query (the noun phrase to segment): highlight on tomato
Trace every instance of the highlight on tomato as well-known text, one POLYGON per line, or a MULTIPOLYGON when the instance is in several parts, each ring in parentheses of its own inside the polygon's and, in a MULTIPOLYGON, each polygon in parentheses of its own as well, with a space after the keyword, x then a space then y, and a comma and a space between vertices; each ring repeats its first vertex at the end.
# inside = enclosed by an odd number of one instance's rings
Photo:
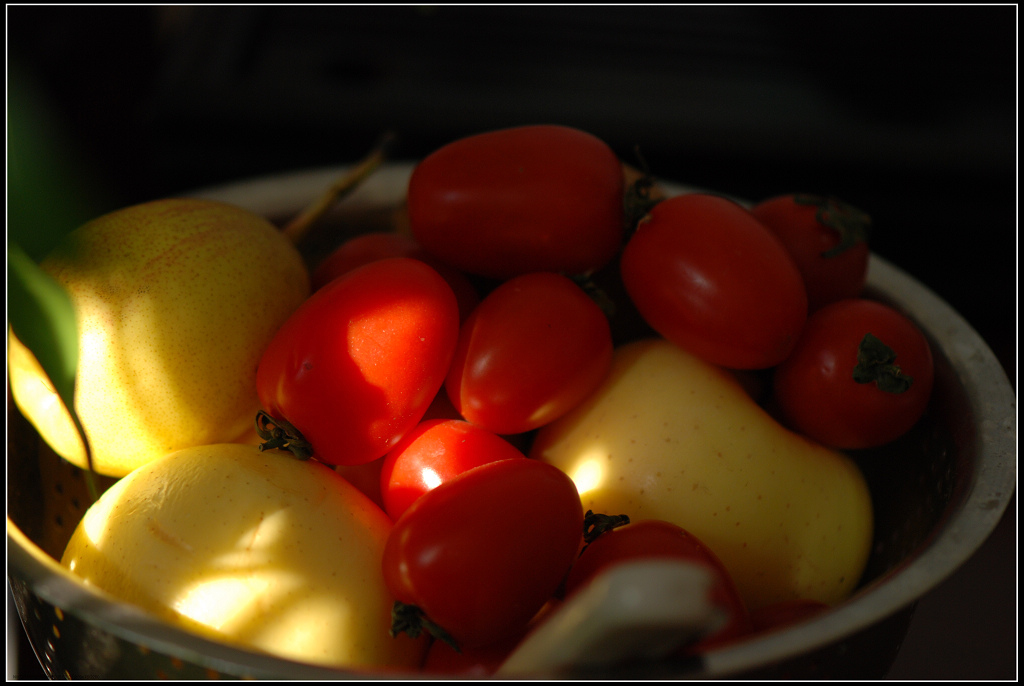
POLYGON ((609 263, 619 251, 624 233, 624 170, 614 151, 603 141, 589 133, 565 126, 536 125, 510 128, 471 135, 448 144, 424 158, 413 170, 407 193, 408 216, 412 235, 422 247, 443 261, 465 272, 501 280, 540 270, 582 275, 609 263))
POLYGON ((572 409, 600 384, 610 367, 613 347, 609 323, 601 308, 571 279, 555 273, 537 272, 513 278, 501 284, 485 297, 463 324, 445 386, 452 403, 465 419, 499 434, 515 434, 529 431, 552 421, 572 409))
POLYGON ((934 381, 934 362, 928 340, 917 326, 902 313, 880 302, 863 299, 847 299, 827 306, 811 315, 799 342, 790 357, 773 371, 774 400, 782 421, 797 431, 824 444, 841 449, 863 449, 881 446, 898 438, 912 428, 926 411, 934 381))
POLYGON ((284 447, 332 465, 357 465, 383 457, 421 419, 443 384, 458 337, 459 311, 453 291, 435 269, 416 259, 391 258, 369 263, 327 284, 302 304, 277 332, 262 356, 257 371, 257 391, 263 410, 258 418, 265 448, 284 447))
POLYGON ((813 311, 838 300, 859 297, 864 289, 870 255, 869 240, 871 229, 871 217, 864 212, 836 198, 806 194, 788 194, 764 200, 752 208, 751 213, 778 237, 793 259, 803 278, 807 292, 809 310, 813 311))
POLYGON ((664 338, 708 361, 732 369, 766 369, 783 361, 794 347, 807 316, 807 295, 801 274, 780 241, 746 209, 728 198, 702 193, 691 193, 670 198, 655 205, 629 240, 621 256, 620 269, 625 288, 642 317, 664 338))
POLYGON ((573 480, 555 467, 530 458, 494 461, 468 470, 422 495, 398 518, 386 542, 382 564, 386 584, 398 602, 393 613, 392 634, 404 632, 415 637, 425 630, 461 649, 473 650, 519 636, 553 596, 576 558, 583 531, 583 511, 573 480))
POLYGON ((386 511, 394 521, 420 496, 468 469, 502 459, 526 458, 524 454, 503 438, 481 427, 463 420, 447 419, 425 420, 407 434, 384 458, 380 474, 380 493, 386 511))
POLYGON ((706 651, 737 640, 749 634, 752 628, 749 613, 729 573, 716 554, 695 536, 677 525, 661 520, 646 520, 630 521, 628 516, 596 514, 588 511, 585 521, 586 544, 566 579, 563 593, 567 599, 601 572, 617 564, 645 559, 677 559, 702 565, 712 571, 715 580, 708 599, 727 613, 726 623, 720 628, 685 648, 686 652, 692 654, 706 651))

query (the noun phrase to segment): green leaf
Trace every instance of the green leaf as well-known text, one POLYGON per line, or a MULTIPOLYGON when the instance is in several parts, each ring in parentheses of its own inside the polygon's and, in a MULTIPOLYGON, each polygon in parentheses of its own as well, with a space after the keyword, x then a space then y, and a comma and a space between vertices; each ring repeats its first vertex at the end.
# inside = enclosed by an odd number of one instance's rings
POLYGON ((74 407, 75 378, 78 360, 78 343, 77 322, 73 304, 65 289, 29 257, 19 245, 8 243, 8 322, 15 335, 34 354, 71 416, 86 448, 86 455, 91 468, 91 455, 85 433, 74 407))
POLYGON ((47 255, 67 233, 116 205, 96 180, 97 173, 93 165, 88 164, 70 135, 60 114, 51 106, 45 90, 29 71, 13 63, 9 68, 7 112, 7 217, 8 239, 18 244, 25 254, 37 262, 47 255))

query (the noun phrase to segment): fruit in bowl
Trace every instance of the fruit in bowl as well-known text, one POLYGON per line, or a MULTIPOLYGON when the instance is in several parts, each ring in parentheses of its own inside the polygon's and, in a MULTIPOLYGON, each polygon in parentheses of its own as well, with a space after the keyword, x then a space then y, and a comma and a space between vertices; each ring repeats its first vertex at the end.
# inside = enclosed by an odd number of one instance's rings
MULTIPOLYGON (((92 470, 116 478, 147 462, 186 446, 250 439, 258 400, 251 372, 276 329, 309 294, 309 274, 296 248, 266 219, 234 205, 198 199, 166 199, 125 208, 98 218, 71 232, 41 265, 69 293, 77 315, 79 358, 74 405, 88 440, 92 470)), ((88 468, 86 451, 73 420, 34 355, 10 331, 8 364, 13 400, 54 450, 80 468, 88 468)))
MULTIPOLYGON (((908 562, 910 553, 921 549, 935 530, 943 506, 935 508, 935 520, 925 522, 918 530, 912 531, 899 520, 899 498, 885 488, 886 483, 894 478, 891 474, 879 476, 877 461, 872 461, 872 455, 839 456, 835 450, 820 446, 814 449, 794 448, 796 441, 790 437, 778 440, 778 435, 786 435, 766 407, 753 408, 758 404, 728 377, 744 378, 742 374, 737 374, 725 368, 709 366, 714 364, 705 360, 694 366, 699 368, 712 369, 718 381, 705 387, 712 389, 703 403, 696 403, 693 411, 710 412, 719 395, 727 389, 733 408, 744 408, 727 411, 729 418, 738 419, 737 425, 747 426, 742 421, 757 416, 756 425, 772 429, 766 434, 773 437, 765 442, 766 445, 783 445, 782 451, 803 456, 799 458, 789 455, 790 463, 783 460, 777 464, 791 464, 797 461, 805 462, 805 476, 818 470, 828 471, 829 466, 840 467, 837 471, 846 475, 839 480, 851 488, 850 507, 835 507, 835 503, 822 496, 823 489, 819 488, 817 492, 805 493, 798 491, 801 500, 786 500, 784 491, 773 492, 771 499, 780 511, 780 517, 773 522, 785 531, 787 526, 794 527, 794 522, 801 524, 808 523, 808 514, 822 515, 829 510, 842 519, 842 534, 838 534, 841 526, 834 521, 826 537, 819 531, 815 544, 824 539, 833 538, 824 542, 829 545, 839 540, 838 549, 847 549, 853 553, 845 562, 839 561, 847 567, 841 572, 824 581, 836 583, 836 576, 842 576, 842 580, 832 587, 834 594, 827 597, 831 606, 827 611, 814 614, 810 622, 814 626, 807 629, 796 626, 763 638, 751 636, 749 640, 736 642, 701 654, 698 660, 675 661, 668 659, 659 665, 674 675, 692 674, 718 676, 741 673, 742 669, 761 666, 794 657, 825 646, 832 642, 840 642, 852 634, 867 627, 870 622, 882 619, 913 600, 918 590, 904 588, 896 592, 886 592, 892 588, 899 588, 888 583, 890 579, 897 582, 905 577, 896 570, 908 562), (881 527, 886 537, 880 538, 877 534, 871 546, 866 545, 866 539, 873 520, 876 527, 881 527), (888 544, 888 535, 899 537, 906 536, 902 550, 889 549, 888 544), (785 502, 804 502, 808 509, 788 508, 799 511, 799 515, 786 513, 785 502), (870 511, 862 487, 865 483, 871 489, 870 511), (786 636, 801 636, 800 641, 796 644, 787 643, 786 636), (858 582, 862 568, 866 575, 858 582)), ((914 483, 921 483, 920 474, 927 474, 931 459, 955 459, 957 454, 940 455, 929 447, 918 443, 922 431, 929 434, 937 429, 945 429, 941 422, 936 423, 936 415, 946 416, 950 413, 947 406, 948 398, 964 398, 963 388, 967 380, 958 385, 957 376, 950 373, 949 361, 944 354, 936 355, 937 375, 936 389, 941 389, 943 395, 931 403, 933 416, 924 415, 924 423, 920 423, 908 434, 898 439, 892 444, 894 452, 903 453, 902 459, 894 462, 894 468, 903 469, 905 474, 915 474, 914 483)), ((703 536, 717 541, 703 541, 713 547, 720 547, 723 553, 715 551, 731 574, 743 577, 744 566, 755 567, 749 561, 754 553, 749 541, 727 544, 722 542, 727 537, 718 537, 712 529, 706 529, 703 536), (734 551, 725 555, 726 545, 735 545, 734 551), (748 543, 745 549, 742 542, 748 543)), ((407 183, 413 169, 412 165, 397 165, 381 169, 381 173, 367 181, 368 189, 372 189, 375 182, 391 189, 387 215, 396 207, 400 206, 406 198, 407 183)), ((433 488, 438 492, 432 495, 428 492, 424 497, 430 496, 430 501, 441 502, 463 484, 474 483, 478 477, 469 478, 474 469, 484 469, 482 466, 468 468, 464 478, 459 476, 447 477, 449 481, 442 479, 433 488)), ((757 492, 744 490, 743 484, 726 479, 730 470, 725 466, 712 482, 712 475, 708 474, 705 486, 712 483, 717 490, 733 493, 737 499, 747 501, 749 493, 755 502, 757 492)), ((266 197, 266 186, 257 185, 244 185, 234 189, 223 189, 214 193, 224 199, 237 198, 242 205, 266 197)), ((315 673, 300 669, 292 663, 278 664, 249 658, 248 665, 261 664, 260 675, 294 675, 298 673, 308 674, 315 673)), ((754 605, 773 603, 780 595, 776 590, 758 597, 760 590, 756 582, 744 578, 743 585, 746 589, 747 603, 754 605)), ((547 619, 558 620, 561 616, 559 610, 571 610, 578 607, 573 599, 566 598, 563 605, 557 602, 539 612, 536 621, 540 622, 547 619)), ((540 437, 547 429, 541 426, 540 433, 535 435, 531 432, 509 437, 510 442, 524 447, 544 445, 540 437)), ((741 522, 738 517, 729 522, 733 528, 743 528, 743 523, 756 522, 761 525, 772 524, 771 520, 761 516, 755 505, 745 502, 753 509, 741 522)), ((884 287, 887 282, 878 280, 876 276, 874 293, 878 293, 877 284, 883 283, 882 295, 898 301, 900 296, 906 293, 912 293, 914 289, 898 289, 884 287)), ((627 507, 639 502, 645 497, 652 497, 658 489, 650 489, 647 482, 635 486, 633 503, 626 502, 627 507)), ((713 510, 695 517, 692 513, 685 515, 686 521, 673 525, 697 529, 700 518, 714 518, 713 510)), ((690 382, 680 382, 674 391, 684 397, 691 390, 697 391, 697 385, 690 382)), ((780 597, 790 597, 804 595, 806 591, 798 585, 785 588, 780 597)), ((431 556, 455 556, 459 549, 439 547, 431 550, 431 556)), ((339 211, 344 214, 346 209, 358 215, 361 209, 358 193, 351 197, 352 205, 339 211)), ((627 448, 634 462, 645 459, 649 453, 627 448)), ((805 555, 815 547, 801 548, 794 544, 793 548, 786 551, 805 555)), ((657 404, 661 407, 677 408, 678 404, 671 396, 670 399, 657 404)), ((629 315, 630 302, 618 301, 619 310, 629 315)), ((314 672, 320 676, 346 674, 344 670, 314 672)), ((560 674, 570 674, 580 665, 562 664, 559 669, 571 670, 560 674)), ((942 569, 931 566, 928 571, 931 579, 942 573, 942 569)), ((304 201, 300 200, 283 208, 284 213, 293 212, 296 206, 304 201)), ((956 499, 945 491, 940 502, 944 504, 956 499)), ((646 338, 652 335, 650 329, 644 329, 642 334, 638 333, 635 338, 646 338)), ((788 476, 795 482, 799 482, 795 469, 790 468, 788 476)), ((405 513, 425 510, 426 506, 417 507, 414 503, 405 513)), ((939 328, 929 324, 928 330, 933 340, 939 328)), ((676 195, 691 192, 684 189, 672 189, 669 194, 676 195)), ((324 230, 331 230, 340 225, 325 221, 324 230)), ((710 426, 714 421, 723 421, 721 416, 707 418, 706 424, 710 426)), ((611 429, 611 420, 598 423, 602 429, 611 429)), ((574 641, 572 636, 554 635, 557 640, 574 641)), ((745 378, 764 379, 756 375, 767 370, 762 369, 745 378)), ((584 645, 584 652, 595 652, 593 645, 584 645)), ((738 460, 746 459, 747 451, 740 450, 738 460)), ((659 433, 656 437, 673 439, 674 433, 663 435, 659 433)), ((795 536, 795 528, 789 528, 789 534, 791 541, 795 536)), ((239 670, 248 675, 254 674, 252 668, 239 670)), ((728 308, 724 308, 718 316, 729 316, 728 308)), ((273 439, 276 446, 282 446, 279 435, 273 439)), ((356 271, 338 278, 355 278, 356 271)), ((365 226, 366 231, 377 230, 380 226, 365 226)), ((940 336, 938 350, 946 351, 940 336)), ((407 528, 396 524, 393 530, 401 531, 407 528)), ((477 362, 478 365, 487 365, 487 357, 477 362)), ((884 263, 875 262, 883 265, 882 278, 887 277, 884 263)), ((203 657, 192 654, 190 658, 202 661, 203 657)), ((658 469, 654 469, 653 479, 659 479, 658 469)), ((639 235, 643 229, 642 222, 634 235, 639 235)), ((486 280, 476 280, 486 288, 488 284, 486 280)), ((658 340, 658 345, 677 345, 658 340)), ((266 446, 264 452, 273 451, 274 446, 266 446)), ((373 466, 377 459, 373 459, 365 464, 373 466)), ((678 420, 679 426, 687 426, 683 420, 678 420)), ((686 356, 695 356, 695 352, 687 351, 686 356)), ((456 564, 454 557, 445 563, 456 564)), ((311 188, 319 187, 317 183, 311 182, 311 188)), ((622 217, 624 221, 628 213, 623 210, 622 217)), ((813 553, 819 556, 822 546, 813 553)), ((284 416, 279 418, 287 423, 288 417, 284 416)), ((892 279, 894 272, 890 271, 887 276, 892 279)), ((986 434, 986 440, 991 442, 992 437, 986 434)), ((723 510, 726 505, 731 507, 731 503, 723 503, 723 510)), ((430 479, 424 479, 423 483, 431 483, 430 479)), ((943 335, 949 328, 943 330, 938 334, 943 335)), ((584 290, 591 286, 583 283, 584 290)), ((291 459, 288 455, 283 455, 283 459, 291 459)), ((905 285, 897 275, 896 280, 905 285)), ((942 536, 937 537, 938 542, 942 542, 942 536)), ((625 200, 624 195, 616 201, 625 200)), ((723 433, 726 438, 735 438, 723 433)), ((675 516, 667 513, 666 518, 675 516)), ((686 494, 679 494, 682 500, 686 494)), ((686 465, 677 464, 681 469, 686 465)), ((368 197, 373 197, 373 193, 368 193, 368 197)), ((338 242, 344 239, 339 235, 338 242)), ((301 363, 297 368, 302 369, 301 363)))

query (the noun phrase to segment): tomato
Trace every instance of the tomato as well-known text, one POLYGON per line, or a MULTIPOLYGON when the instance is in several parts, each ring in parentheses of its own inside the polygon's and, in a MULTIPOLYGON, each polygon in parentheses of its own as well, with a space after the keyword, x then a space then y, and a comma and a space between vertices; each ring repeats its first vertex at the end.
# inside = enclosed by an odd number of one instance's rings
POLYGON ((810 312, 832 302, 860 296, 865 285, 870 254, 868 243, 871 221, 867 214, 834 198, 797 194, 780 196, 763 201, 752 208, 753 215, 780 239, 795 262, 804 280, 810 312))
POLYGON ((828 610, 830 606, 820 601, 809 599, 792 599, 794 600, 780 601, 751 611, 751 625, 754 633, 761 633, 794 625, 818 615, 828 610))
POLYGON ((437 675, 457 676, 465 678, 484 678, 492 676, 507 660, 527 635, 546 620, 550 615, 558 609, 560 602, 557 598, 553 598, 536 614, 524 630, 500 641, 475 649, 456 649, 445 641, 437 640, 433 641, 428 650, 423 667, 424 671, 437 675))
POLYGON ((381 474, 385 458, 381 457, 365 463, 352 465, 338 465, 334 467, 334 471, 368 497, 383 510, 385 509, 381 492, 381 474))
POLYGON ((428 649, 423 667, 424 671, 439 676, 455 676, 482 679, 492 676, 502 665, 521 640, 519 635, 476 649, 465 649, 457 650, 449 644, 440 640, 435 640, 428 649))
POLYGON ((459 306, 460 318, 465 318, 480 300, 477 290, 464 274, 452 267, 441 262, 426 252, 410 236, 392 232, 372 232, 352 237, 336 248, 317 266, 312 275, 313 290, 317 290, 339 276, 367 263, 390 257, 408 257, 421 260, 435 269, 449 284, 456 296, 459 306))
POLYGON ((528 431, 550 422, 574 407, 601 382, 611 363, 612 342, 609 324, 600 307, 569 278, 554 273, 538 272, 513 278, 503 283, 485 297, 463 324, 445 387, 454 406, 464 418, 499 434, 514 434, 528 431))
POLYGON ((932 353, 927 339, 914 323, 895 309, 878 302, 862 299, 848 299, 831 304, 812 314, 792 355, 775 370, 773 378, 774 398, 783 423, 822 443, 841 449, 861 449, 875 447, 891 442, 909 430, 925 412, 933 385, 934 369, 932 353))
POLYGON ((465 272, 500 279, 536 271, 583 273, 608 264, 620 249, 624 230, 624 171, 615 153, 599 137, 565 126, 541 125, 517 127, 477 134, 450 143, 423 159, 412 172, 407 195, 409 221, 413 237, 431 254, 465 272))
MULTIPOLYGON (((443 383, 458 336, 459 315, 454 293, 441 276, 425 263, 409 258, 391 258, 364 265, 320 289, 301 305, 278 331, 262 355, 256 375, 257 392, 266 415, 284 431, 296 430, 300 436, 287 447, 308 443, 314 457, 331 465, 356 465, 380 458, 418 423, 443 383)), ((272 446, 283 441, 267 441, 272 446)))
MULTIPOLYGON (((550 600, 572 565, 582 536, 583 512, 573 481, 553 465, 525 458, 501 460, 472 468, 429 491, 416 500, 395 523, 385 545, 382 566, 385 582, 400 605, 399 618, 425 619, 442 630, 460 649, 476 649, 522 634, 532 618, 550 600)), ((400 620, 392 631, 404 629, 400 620)), ((421 628, 414 625, 411 635, 416 635, 421 628)))
POLYGON ((394 521, 422 494, 470 468, 501 459, 526 458, 523 454, 502 438, 483 428, 462 420, 435 419, 422 422, 402 439, 385 457, 380 474, 380 490, 385 509, 394 521))
POLYGON ((641 222, 622 253, 620 269, 625 288, 644 319, 666 339, 710 362, 733 369, 760 369, 774 366, 786 358, 796 342, 807 315, 807 296, 801 275, 780 241, 744 208, 729 199, 707 194, 696 193, 672 197, 654 206, 646 220, 641 222))
POLYGON ((689 653, 701 652, 737 639, 749 633, 751 629, 749 613, 728 572, 720 560, 704 543, 682 528, 667 521, 651 519, 632 522, 602 532, 586 545, 566 579, 565 596, 570 596, 602 571, 618 563, 643 559, 672 558, 704 565, 714 573, 715 580, 710 599, 729 614, 725 625, 710 635, 687 647, 689 653))

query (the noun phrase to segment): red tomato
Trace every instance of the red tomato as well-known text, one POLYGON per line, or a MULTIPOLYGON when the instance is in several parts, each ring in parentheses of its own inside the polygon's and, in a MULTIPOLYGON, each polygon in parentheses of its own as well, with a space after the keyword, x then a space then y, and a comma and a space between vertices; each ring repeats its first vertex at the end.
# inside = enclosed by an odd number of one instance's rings
POLYGON ((384 456, 397 441, 418 423, 443 383, 458 336, 458 309, 452 290, 436 271, 421 261, 405 258, 389 258, 360 267, 314 293, 282 326, 264 352, 257 371, 257 391, 264 410, 275 419, 289 423, 312 446, 313 456, 330 465, 351 465, 365 463, 384 456))
POLYGON ((490 293, 464 322, 445 386, 452 403, 464 418, 499 434, 514 434, 528 431, 550 422, 574 407, 601 382, 611 363, 612 342, 609 324, 601 309, 571 279, 554 273, 538 272, 509 279, 490 293))
POLYGON ((417 617, 423 616, 446 632, 461 649, 477 649, 521 634, 531 620, 553 595, 571 566, 582 536, 583 513, 578 493, 572 480, 558 469, 546 463, 526 458, 501 460, 472 468, 422 495, 399 517, 386 541, 382 565, 385 581, 393 596, 417 617))
POLYGON ((836 199, 797 194, 780 196, 762 202, 752 208, 753 215, 782 241, 800 271, 805 283, 810 312, 832 302, 860 296, 865 284, 870 253, 868 242, 871 220, 868 215, 836 199))
POLYGON ((317 290, 336 278, 364 264, 390 257, 408 257, 420 260, 430 265, 448 282, 456 296, 459 305, 460 317, 464 319, 480 300, 477 290, 464 274, 432 257, 407 235, 389 232, 374 232, 355 236, 338 247, 319 264, 312 274, 313 289, 317 290))
POLYGON ((725 644, 749 633, 751 629, 749 614, 727 570, 715 554, 697 538, 677 525, 661 520, 641 520, 608 530, 595 537, 583 550, 568 576, 565 585, 566 598, 584 585, 601 571, 619 563, 641 559, 672 558, 704 565, 714 572, 716 580, 711 595, 711 601, 724 609, 730 617, 724 627, 687 648, 688 653, 702 652, 725 644))
POLYGON ((795 344, 807 315, 807 298, 801 275, 779 240, 744 208, 725 198, 704 194, 688 194, 667 199, 655 206, 630 239, 621 257, 621 274, 627 292, 646 321, 665 338, 712 363, 735 369, 758 369, 771 367, 784 360, 795 344))
POLYGON ((588 133, 564 126, 542 125, 518 127, 478 134, 452 142, 423 159, 413 171, 408 190, 408 212, 412 235, 429 253, 466 272, 501 279, 536 271, 583 273, 610 263, 620 247, 624 230, 624 171, 616 155, 604 142, 588 133))
POLYGON ((488 430, 465 421, 437 419, 422 422, 402 439, 384 458, 379 480, 384 508, 394 521, 421 495, 468 469, 497 460, 526 457, 506 441, 488 430))
POLYGON ((536 627, 543 623, 550 614, 558 609, 559 599, 551 599, 534 617, 529 624, 522 632, 500 641, 480 648, 457 650, 444 641, 433 641, 427 653, 423 667, 425 671, 441 676, 446 675, 473 678, 484 678, 492 676, 505 662, 526 636, 536 627))
POLYGON ((519 635, 496 643, 479 648, 457 650, 446 642, 439 640, 433 641, 427 653, 423 667, 424 671, 440 676, 455 676, 482 679, 492 676, 502 665, 521 640, 519 635))
POLYGON ((862 299, 850 299, 831 304, 812 314, 792 355, 775 370, 773 380, 774 398, 784 423, 815 440, 840 449, 859 449, 875 447, 891 442, 909 430, 923 415, 930 397, 934 373, 932 354, 927 339, 914 323, 895 310, 881 303, 862 299))
POLYGON ((366 495, 383 510, 385 509, 381 492, 381 473, 385 459, 381 457, 366 463, 354 465, 339 465, 334 467, 334 471, 366 495))
POLYGON ((830 606, 820 601, 808 599, 793 599, 795 600, 780 601, 751 611, 751 622, 754 633, 760 633, 791 626, 816 616, 829 609, 830 606))

